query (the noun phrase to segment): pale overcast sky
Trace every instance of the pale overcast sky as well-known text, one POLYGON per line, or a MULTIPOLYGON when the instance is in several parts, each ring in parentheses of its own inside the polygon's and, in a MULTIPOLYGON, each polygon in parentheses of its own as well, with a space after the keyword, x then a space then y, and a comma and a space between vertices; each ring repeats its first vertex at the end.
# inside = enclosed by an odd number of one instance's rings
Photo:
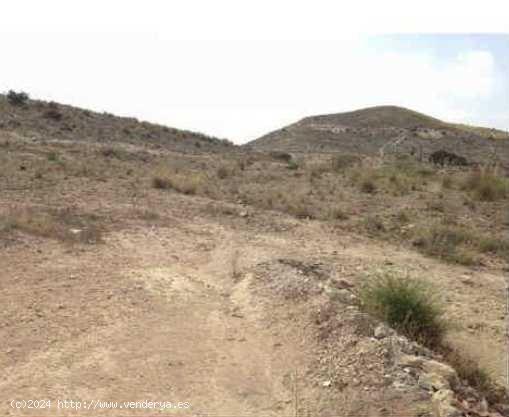
MULTIPOLYGON (((373 2, 352 2, 351 8, 344 9, 345 2, 317 1, 292 1, 248 3, 230 0, 173 2, 157 1, 20 1, 2 4, 0 90, 23 89, 35 97, 147 120, 179 128, 194 130, 242 143, 309 115, 346 111, 368 106, 390 104, 408 107, 446 120, 509 129, 509 35, 408 34, 381 36, 373 34, 391 31, 435 31, 430 19, 444 27, 454 22, 455 8, 437 15, 430 3, 417 13, 401 2, 400 15, 389 14, 373 2)), ((497 13, 483 1, 483 9, 467 13, 466 22, 488 20, 491 28, 502 28, 502 9, 497 13)))

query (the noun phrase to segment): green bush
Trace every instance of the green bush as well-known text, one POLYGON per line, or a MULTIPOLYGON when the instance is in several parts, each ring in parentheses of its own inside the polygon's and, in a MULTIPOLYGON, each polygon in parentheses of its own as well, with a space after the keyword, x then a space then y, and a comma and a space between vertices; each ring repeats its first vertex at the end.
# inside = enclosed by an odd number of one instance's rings
POLYGON ((27 103, 29 99, 29 95, 23 91, 17 92, 13 90, 10 90, 7 94, 7 99, 10 104, 14 106, 23 106, 27 103))
POLYGON ((287 168, 291 170, 297 170, 299 168, 299 164, 295 161, 294 160, 290 160, 288 163, 287 168))
POLYGON ((361 289, 360 296, 362 308, 367 312, 385 321, 392 327, 410 338, 430 347, 441 345, 446 329, 443 319, 443 309, 436 300, 435 294, 431 290, 427 284, 422 281, 401 276, 391 271, 385 271, 369 278, 361 289))
POLYGON ((361 158, 358 156, 350 154, 337 154, 331 159, 332 170, 340 172, 357 164, 360 162, 361 158))

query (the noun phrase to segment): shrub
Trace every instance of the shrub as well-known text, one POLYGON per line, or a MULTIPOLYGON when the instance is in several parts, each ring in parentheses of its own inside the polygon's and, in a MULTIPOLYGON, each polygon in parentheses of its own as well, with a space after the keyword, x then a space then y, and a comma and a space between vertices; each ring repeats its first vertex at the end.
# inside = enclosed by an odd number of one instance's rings
POLYGON ((118 153, 116 148, 109 146, 108 147, 102 148, 100 151, 101 154, 105 157, 110 158, 114 157, 118 157, 118 153))
POLYGON ((494 237, 485 237, 478 240, 478 244, 480 252, 485 253, 489 253, 498 254, 503 256, 507 259, 509 259, 509 240, 505 239, 501 239, 494 237))
POLYGON ((299 168, 299 164, 295 161, 294 160, 290 160, 288 163, 287 168, 291 170, 297 170, 299 168))
POLYGON ((10 104, 14 106, 23 106, 27 103, 29 99, 29 95, 23 91, 17 92, 13 90, 10 90, 7 94, 7 99, 10 104))
POLYGON ((447 189, 452 189, 453 187, 454 182, 452 177, 448 175, 446 176, 444 176, 442 180, 442 188, 447 189))
POLYGON ((56 109, 48 109, 43 115, 44 118, 49 119, 56 121, 61 121, 63 117, 63 114, 56 109))
POLYGON ((355 155, 349 154, 338 154, 333 157, 331 161, 332 169, 335 171, 342 171, 359 163, 360 161, 360 157, 355 155))
POLYGON ((333 220, 339 220, 343 221, 348 220, 349 216, 344 210, 338 207, 334 208, 329 211, 329 218, 333 220))
POLYGON ((219 179, 225 179, 229 177, 232 173, 230 168, 224 165, 217 169, 217 175, 219 179))
POLYGON ((443 346, 440 350, 448 362, 456 371, 460 379, 468 382, 469 385, 474 388, 492 404, 495 404, 507 401, 507 394, 504 388, 498 385, 494 380, 490 373, 481 367, 478 362, 455 349, 448 346, 443 346))
POLYGON ((369 234, 373 236, 378 236, 384 233, 386 230, 385 226, 382 220, 379 216, 369 216, 363 221, 364 225, 364 227, 369 234))
POLYGON ((172 189, 183 194, 194 195, 198 190, 204 181, 203 177, 197 173, 182 173, 167 171, 169 170, 160 169, 154 176, 152 179, 152 187, 159 189, 172 189))
POLYGON ((434 225, 427 230, 424 234, 414 241, 414 245, 418 247, 425 254, 443 259, 448 261, 465 265, 474 265, 477 261, 472 252, 465 247, 472 246, 476 242, 476 237, 466 230, 456 226, 438 225, 434 225))
POLYGON ((288 163, 292 160, 292 155, 288 153, 280 151, 271 151, 270 154, 270 156, 274 159, 288 163))
POLYGON ((475 198, 481 201, 496 201, 505 198, 509 192, 509 184, 507 180, 499 176, 494 172, 486 171, 478 171, 472 173, 467 179, 464 185, 463 189, 471 190, 475 198))
POLYGON ((393 328, 411 338, 429 347, 433 347, 441 344, 446 328, 442 317, 443 309, 436 300, 435 294, 431 290, 423 281, 400 276, 390 271, 386 271, 369 278, 360 290, 361 307, 367 312, 385 321, 393 328))
POLYGON ((47 159, 52 162, 57 162, 59 158, 57 153, 53 151, 52 151, 47 154, 47 159))
POLYGON ((12 210, 0 218, 0 231, 9 231, 15 229, 36 236, 45 238, 56 239, 68 243, 80 243, 87 244, 102 243, 102 235, 103 229, 94 216, 88 215, 80 215, 67 208, 55 210, 40 211, 32 208, 23 208, 16 210, 12 210))
POLYGON ((366 177, 361 180, 360 185, 360 190, 365 193, 373 194, 375 193, 377 189, 376 184, 372 178, 366 177))

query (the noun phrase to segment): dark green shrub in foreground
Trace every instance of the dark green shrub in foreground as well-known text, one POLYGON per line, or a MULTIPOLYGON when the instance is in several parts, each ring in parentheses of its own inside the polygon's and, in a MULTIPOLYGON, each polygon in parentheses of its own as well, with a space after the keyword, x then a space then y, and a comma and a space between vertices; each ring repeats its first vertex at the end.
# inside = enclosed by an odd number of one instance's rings
POLYGON ((422 281, 400 276, 391 272, 385 272, 370 278, 362 288, 360 296, 363 309, 369 313, 385 321, 393 328, 407 336, 429 347, 435 347, 441 344, 446 329, 442 317, 443 311, 429 287, 422 281))

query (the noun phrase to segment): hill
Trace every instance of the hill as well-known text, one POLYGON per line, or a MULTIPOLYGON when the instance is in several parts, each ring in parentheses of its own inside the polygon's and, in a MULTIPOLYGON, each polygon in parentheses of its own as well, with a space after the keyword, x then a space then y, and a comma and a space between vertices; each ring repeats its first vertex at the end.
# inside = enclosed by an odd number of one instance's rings
POLYGON ((0 95, 0 130, 4 132, 13 132, 26 138, 36 141, 44 140, 98 143, 102 144, 123 143, 137 145, 142 145, 152 148, 162 148, 186 153, 207 152, 223 150, 233 148, 232 142, 208 136, 203 134, 159 125, 131 118, 115 116, 108 113, 100 113, 57 103, 37 100, 27 100, 12 104, 5 95, 0 95))
POLYGON ((247 144, 247 146, 257 150, 275 150, 289 152, 342 152, 369 155, 376 155, 382 152, 421 155, 424 159, 432 152, 442 149, 460 154, 473 162, 484 162, 498 159, 505 164, 509 163, 509 136, 504 132, 496 130, 448 123, 405 108, 393 106, 380 106, 344 113, 322 115, 304 118, 298 122, 268 134, 247 144))

